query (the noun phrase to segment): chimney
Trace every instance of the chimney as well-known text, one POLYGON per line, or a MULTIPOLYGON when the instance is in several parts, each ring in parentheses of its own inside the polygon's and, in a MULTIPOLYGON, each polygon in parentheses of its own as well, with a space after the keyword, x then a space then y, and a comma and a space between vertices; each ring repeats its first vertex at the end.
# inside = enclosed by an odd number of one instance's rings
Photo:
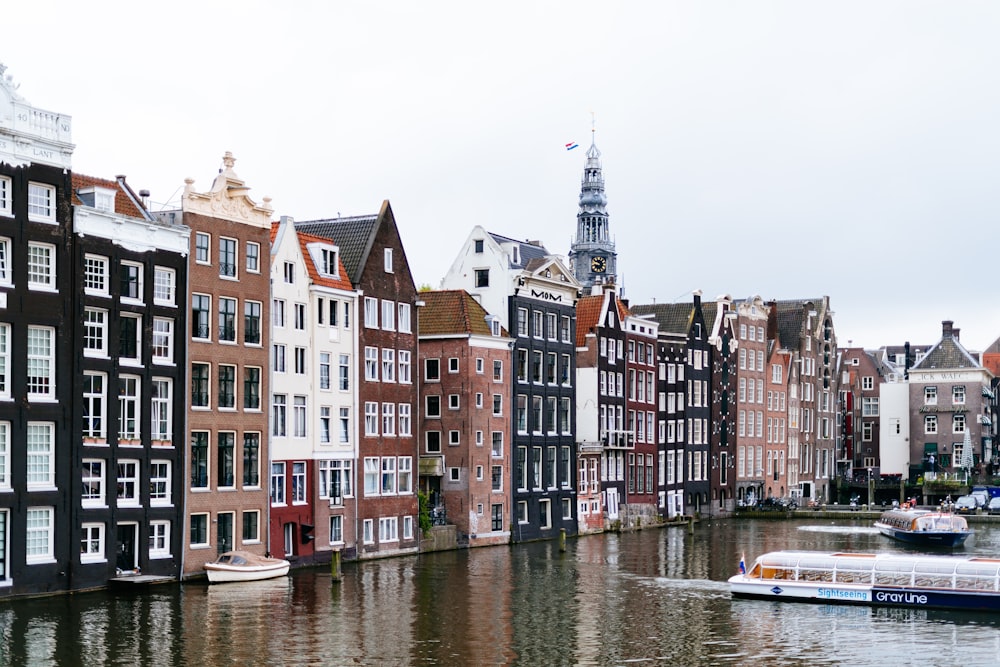
POLYGON ((942 321, 942 338, 953 338, 953 321, 949 320, 944 320, 946 321, 942 321))
POLYGON ((148 209, 149 207, 150 191, 146 189, 141 189, 138 193, 142 204, 144 208, 148 209))

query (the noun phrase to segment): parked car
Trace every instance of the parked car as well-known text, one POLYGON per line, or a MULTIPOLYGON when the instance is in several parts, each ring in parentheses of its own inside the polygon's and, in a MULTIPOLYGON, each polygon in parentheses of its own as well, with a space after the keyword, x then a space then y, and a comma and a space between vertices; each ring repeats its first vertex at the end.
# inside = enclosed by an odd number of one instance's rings
POLYGON ((987 506, 987 512, 992 515, 993 514, 1000 514, 1000 497, 992 497, 987 506))
POLYGON ((958 498, 958 499, 955 503, 955 512, 962 514, 974 514, 979 507, 978 501, 974 496, 966 495, 958 498))
POLYGON ((988 491, 984 490, 973 490, 969 495, 973 496, 976 500, 978 504, 979 508, 986 508, 990 500, 990 496, 988 491))

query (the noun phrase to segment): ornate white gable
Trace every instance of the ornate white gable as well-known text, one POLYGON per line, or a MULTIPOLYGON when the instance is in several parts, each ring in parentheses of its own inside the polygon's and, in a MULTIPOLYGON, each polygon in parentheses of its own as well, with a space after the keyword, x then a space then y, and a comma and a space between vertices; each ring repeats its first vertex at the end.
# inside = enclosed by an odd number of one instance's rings
POLYGON ((211 190, 206 193, 195 192, 193 185, 194 180, 189 178, 185 179, 185 188, 182 203, 182 211, 199 214, 269 229, 273 210, 270 204, 270 197, 263 197, 263 205, 257 205, 248 195, 249 189, 233 170, 235 160, 228 150, 223 157, 224 168, 215 179, 211 190))
POLYGON ((71 158, 74 146, 71 142, 71 116, 50 112, 32 107, 17 92, 17 86, 10 75, 5 76, 6 66, 0 63, 0 160, 17 166, 35 163, 46 164, 67 169, 71 168, 71 158))

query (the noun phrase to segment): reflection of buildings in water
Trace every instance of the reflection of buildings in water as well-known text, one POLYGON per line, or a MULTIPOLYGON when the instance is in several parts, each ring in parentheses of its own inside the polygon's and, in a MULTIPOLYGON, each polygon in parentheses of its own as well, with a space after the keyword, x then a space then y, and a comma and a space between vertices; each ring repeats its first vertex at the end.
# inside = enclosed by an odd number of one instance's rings
POLYGON ((203 665, 230 664, 262 664, 285 660, 290 657, 281 646, 287 638, 273 633, 274 617, 291 614, 288 603, 292 584, 288 576, 268 580, 208 585, 185 584, 182 606, 182 634, 186 639, 185 654, 189 659, 198 656, 197 662, 203 665))

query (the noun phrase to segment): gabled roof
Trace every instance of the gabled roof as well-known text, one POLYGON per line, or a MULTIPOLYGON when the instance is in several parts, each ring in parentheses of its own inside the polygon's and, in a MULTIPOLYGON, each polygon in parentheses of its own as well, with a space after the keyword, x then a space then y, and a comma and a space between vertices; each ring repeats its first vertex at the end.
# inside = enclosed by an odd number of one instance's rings
POLYGON ((116 180, 112 180, 95 177, 73 172, 72 177, 72 206, 85 206, 78 194, 81 190, 94 187, 115 191, 115 214, 149 221, 153 220, 152 216, 148 213, 138 197, 127 184, 123 176, 116 180))
POLYGON ((519 249, 518 255, 519 262, 514 262, 511 255, 510 262, 510 268, 527 268, 528 264, 533 260, 543 258, 551 254, 537 241, 522 241, 491 232, 487 232, 494 241, 502 246, 505 244, 516 244, 519 249))
POLYGON ((590 332, 595 329, 603 311, 604 299, 604 295, 589 295, 580 298, 577 302, 576 307, 576 317, 577 321, 576 330, 576 347, 584 347, 586 344, 586 335, 590 332))
POLYGON ((981 364, 962 346, 957 337, 952 332, 951 321, 944 323, 942 338, 927 353, 923 358, 912 367, 913 370, 982 368, 981 364))
POLYGON ((295 221, 296 230, 335 241, 340 249, 341 259, 351 280, 355 285, 359 282, 367 258, 373 245, 378 225, 379 214, 308 221, 295 221))
MULTIPOLYGON (((659 324, 659 333, 664 334, 677 334, 688 335, 694 322, 695 314, 695 307, 694 302, 683 303, 630 305, 629 310, 636 315, 651 315, 659 324)), ((717 302, 702 302, 701 307, 706 329, 711 333, 718 310, 717 302)))
POLYGON ((826 302, 824 297, 790 300, 783 300, 770 302, 775 307, 779 343, 782 348, 799 349, 802 344, 802 338, 804 331, 805 318, 810 306, 812 310, 816 310, 818 318, 823 319, 827 313, 821 312, 825 306, 826 302))
MULTIPOLYGON (((420 310, 418 320, 418 334, 427 336, 432 335, 463 334, 486 336, 492 336, 492 331, 487 321, 488 313, 466 290, 421 291, 419 297, 424 303, 420 310)), ((507 336, 507 332, 501 326, 501 336, 507 336)))
POLYGON ((337 244, 330 239, 313 235, 296 230, 302 255, 312 284, 338 289, 351 291, 353 287, 343 262, 340 258, 340 253, 338 253, 338 273, 337 277, 326 275, 319 271, 308 248, 309 243, 337 244))

